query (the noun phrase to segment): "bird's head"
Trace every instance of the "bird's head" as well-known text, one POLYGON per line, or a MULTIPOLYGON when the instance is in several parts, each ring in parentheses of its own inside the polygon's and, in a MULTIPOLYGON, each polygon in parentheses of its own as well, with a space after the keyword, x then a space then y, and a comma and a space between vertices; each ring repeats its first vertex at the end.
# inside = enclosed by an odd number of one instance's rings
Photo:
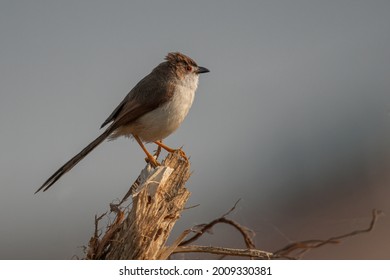
POLYGON ((198 66, 196 62, 194 60, 187 56, 181 53, 177 52, 171 52, 166 56, 166 60, 169 65, 179 78, 183 78, 187 76, 197 76, 202 73, 206 73, 210 71, 206 68, 201 66, 198 66))

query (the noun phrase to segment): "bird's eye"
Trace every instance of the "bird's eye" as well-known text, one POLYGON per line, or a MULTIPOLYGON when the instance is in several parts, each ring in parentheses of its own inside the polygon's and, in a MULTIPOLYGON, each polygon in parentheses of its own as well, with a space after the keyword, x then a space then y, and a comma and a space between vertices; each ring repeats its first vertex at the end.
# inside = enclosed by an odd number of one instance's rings
POLYGON ((189 64, 187 67, 186 65, 186 69, 188 72, 192 71, 192 68, 189 64))

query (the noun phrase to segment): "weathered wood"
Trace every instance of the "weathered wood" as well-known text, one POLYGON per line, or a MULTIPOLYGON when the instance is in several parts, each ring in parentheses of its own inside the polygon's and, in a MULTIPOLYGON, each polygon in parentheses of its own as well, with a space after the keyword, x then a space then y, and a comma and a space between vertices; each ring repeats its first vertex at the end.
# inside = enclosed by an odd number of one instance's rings
POLYGON ((86 259, 110 259, 114 260, 125 259, 147 259, 149 260, 169 257, 164 252, 165 244, 174 225, 179 218, 182 211, 191 193, 185 188, 185 184, 190 175, 190 167, 189 162, 183 159, 178 153, 169 154, 159 167, 153 170, 148 164, 130 188, 131 192, 125 197, 132 196, 132 207, 123 209, 118 205, 111 205, 111 211, 117 212, 114 222, 108 226, 104 235, 101 238, 98 233, 98 226, 99 221, 102 217, 97 218, 95 232, 89 243, 87 251, 86 259))
POLYGON ((109 217, 105 214, 95 218, 95 235, 90 239, 87 249, 86 259, 109 259, 113 260, 124 259, 168 259, 172 254, 183 253, 203 253, 216 254, 221 256, 248 257, 252 259, 297 259, 310 250, 318 248, 324 245, 338 243, 343 239, 356 235, 372 231, 381 211, 373 210, 370 227, 322 240, 309 240, 296 242, 272 253, 256 249, 253 240, 253 231, 225 217, 235 209, 237 203, 226 213, 220 217, 208 223, 195 226, 182 232, 169 246, 165 245, 174 225, 179 218, 190 195, 189 191, 184 186, 190 175, 190 166, 183 153, 179 153, 169 154, 160 167, 154 169, 147 165, 119 204, 110 204, 111 211, 115 216, 103 235, 99 235, 99 222, 104 218, 109 217), (192 243, 214 226, 221 223, 227 224, 238 230, 243 237, 247 248, 243 249, 210 246, 190 245, 192 243), (132 208, 121 206, 130 196, 132 200, 132 208), (194 236, 184 240, 191 232, 194 236))

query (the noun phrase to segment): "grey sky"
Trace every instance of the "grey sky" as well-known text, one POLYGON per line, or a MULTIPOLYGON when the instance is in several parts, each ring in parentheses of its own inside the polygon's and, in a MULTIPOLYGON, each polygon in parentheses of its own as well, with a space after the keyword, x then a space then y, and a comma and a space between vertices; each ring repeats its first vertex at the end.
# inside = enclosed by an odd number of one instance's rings
MULTIPOLYGON (((198 223, 203 223, 227 211, 238 198, 242 199, 233 217, 239 222, 256 230, 258 248, 273 250, 284 245, 290 240, 322 237, 364 226, 368 222, 371 209, 375 207, 389 210, 388 197, 390 82, 390 1, 384 1, 133 1, 0 1, 0 128, 2 132, 0 151, 0 259, 69 259, 75 254, 82 256, 78 247, 87 243, 93 230, 93 216, 106 211, 109 203, 125 193, 144 165, 144 154, 135 142, 124 139, 104 143, 65 176, 47 193, 36 195, 32 194, 57 168, 96 137, 101 124, 133 86, 164 58, 169 51, 181 51, 212 71, 201 76, 194 105, 181 128, 165 141, 172 147, 182 147, 191 158, 193 173, 188 185, 192 194, 189 204, 201 204, 196 208, 186 211, 175 232, 198 223)), ((383 240, 390 232, 390 221, 383 219, 374 234, 354 238, 349 243, 314 253, 310 258, 388 258, 389 248, 383 240)), ((241 246, 227 228, 220 228, 207 242, 216 242, 226 236, 226 245, 241 246)))

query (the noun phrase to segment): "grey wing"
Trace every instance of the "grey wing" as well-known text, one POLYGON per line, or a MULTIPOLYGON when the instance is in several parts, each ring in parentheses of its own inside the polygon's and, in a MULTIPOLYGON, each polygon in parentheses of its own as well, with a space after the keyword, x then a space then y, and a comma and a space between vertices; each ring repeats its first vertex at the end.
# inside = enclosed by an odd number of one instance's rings
POLYGON ((149 90, 153 90, 154 96, 146 102, 145 96, 150 96, 149 93, 144 93, 142 98, 133 98, 123 105, 121 110, 116 117, 111 127, 112 131, 121 126, 125 126, 134 121, 145 114, 155 109, 162 104, 168 101, 173 95, 174 90, 174 86, 169 84, 163 87, 151 88, 149 90))
POLYGON ((139 82, 136 85, 126 96, 122 101, 114 110, 110 115, 103 123, 100 128, 102 128, 109 123, 115 121, 115 120, 124 108, 126 104, 126 108, 127 107, 132 104, 133 106, 139 103, 136 99, 140 99, 140 95, 142 95, 142 88, 147 88, 147 82, 150 78, 151 73, 145 77, 139 82))
POLYGON ((171 98, 173 94, 173 86, 164 80, 156 81, 152 74, 152 73, 143 78, 128 94, 104 122, 101 127, 101 128, 111 122, 114 122, 112 129, 114 129, 129 122, 133 121, 148 112, 154 109, 171 98))
POLYGON ((115 109, 110 115, 103 123, 100 128, 102 128, 108 124, 109 123, 115 120, 115 119, 119 113, 122 109, 124 105, 127 101, 128 97, 131 92, 130 92, 115 109))

